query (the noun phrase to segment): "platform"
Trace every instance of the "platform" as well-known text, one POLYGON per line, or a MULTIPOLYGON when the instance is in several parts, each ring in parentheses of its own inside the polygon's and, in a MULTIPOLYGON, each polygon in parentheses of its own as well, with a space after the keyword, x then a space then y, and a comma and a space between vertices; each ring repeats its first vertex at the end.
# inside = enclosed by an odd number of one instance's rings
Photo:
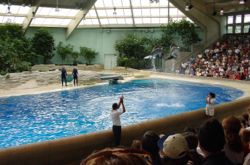
POLYGON ((123 80, 123 77, 120 75, 106 75, 108 76, 103 76, 99 78, 102 80, 109 80, 109 84, 117 84, 118 82, 118 80, 123 80))

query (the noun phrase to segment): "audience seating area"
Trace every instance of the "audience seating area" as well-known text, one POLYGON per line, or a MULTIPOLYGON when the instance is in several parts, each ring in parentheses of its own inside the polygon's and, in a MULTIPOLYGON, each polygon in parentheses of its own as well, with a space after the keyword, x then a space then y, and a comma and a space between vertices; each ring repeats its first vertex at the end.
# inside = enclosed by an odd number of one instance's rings
POLYGON ((94 152, 82 160, 81 165, 96 165, 100 164, 105 165, 127 164, 146 165, 213 165, 217 164, 230 165, 250 165, 250 126, 249 113, 246 113, 241 116, 236 117, 234 116, 229 116, 225 118, 221 122, 214 118, 209 118, 198 128, 186 128, 180 133, 169 132, 165 134, 158 135, 153 131, 148 131, 139 139, 134 139, 130 147, 123 147, 123 146, 107 148, 94 152))
POLYGON ((250 34, 227 34, 222 37, 222 39, 218 41, 212 46, 204 51, 204 53, 200 54, 186 62, 181 64, 180 68, 179 73, 183 74, 187 74, 193 76, 217 77, 224 78, 240 80, 250 80, 250 34))

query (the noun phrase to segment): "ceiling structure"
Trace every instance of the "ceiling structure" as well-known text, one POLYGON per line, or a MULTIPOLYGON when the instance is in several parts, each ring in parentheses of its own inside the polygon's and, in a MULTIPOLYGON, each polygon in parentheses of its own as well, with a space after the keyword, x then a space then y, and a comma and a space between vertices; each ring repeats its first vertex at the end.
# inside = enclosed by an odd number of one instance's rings
MULTIPOLYGON (((108 28, 115 27, 158 27, 162 24, 166 24, 170 21, 174 21, 188 18, 178 9, 168 0, 0 0, 0 23, 14 23, 21 24, 26 30, 29 26, 34 27, 62 27, 67 28, 67 37, 72 33, 75 28, 94 27, 108 28)), ((179 0, 184 4, 191 3, 195 9, 200 1, 202 8, 202 10, 208 14, 211 14, 211 11, 223 9, 224 13, 242 11, 250 11, 250 0, 249 0, 244 4, 239 4, 239 0, 179 0)), ((172 0, 173 2, 178 0, 172 0)))

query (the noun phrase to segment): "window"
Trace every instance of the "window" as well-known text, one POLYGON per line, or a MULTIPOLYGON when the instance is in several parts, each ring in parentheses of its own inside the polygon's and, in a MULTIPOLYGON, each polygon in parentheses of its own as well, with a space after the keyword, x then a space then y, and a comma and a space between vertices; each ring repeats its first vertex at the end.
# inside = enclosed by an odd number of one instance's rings
POLYGON ((233 24, 233 16, 228 16, 227 20, 227 24, 233 24))
POLYGON ((244 25, 244 33, 250 33, 250 25, 244 25))
POLYGON ((235 28, 235 33, 241 33, 241 25, 237 25, 235 28))
POLYGON ((236 18, 236 23, 241 23, 242 21, 242 15, 237 15, 236 18))
POLYGON ((250 14, 245 14, 244 17, 244 23, 250 23, 250 14))
POLYGON ((239 14, 231 15, 227 17, 227 33, 247 33, 249 32, 250 22, 250 14, 246 14, 242 13, 244 14, 239 14))
POLYGON ((231 34, 232 32, 233 34, 233 26, 228 26, 227 31, 227 33, 231 34))

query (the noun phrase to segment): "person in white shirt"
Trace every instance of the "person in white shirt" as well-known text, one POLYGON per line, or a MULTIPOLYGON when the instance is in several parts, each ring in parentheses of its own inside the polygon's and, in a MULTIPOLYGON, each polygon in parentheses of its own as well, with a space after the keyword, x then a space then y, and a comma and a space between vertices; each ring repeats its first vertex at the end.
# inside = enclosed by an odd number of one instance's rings
POLYGON ((112 106, 111 117, 113 125, 112 130, 113 130, 114 138, 115 139, 114 144, 115 146, 119 146, 120 145, 121 135, 121 126, 120 115, 124 113, 125 111, 126 113, 126 111, 123 100, 123 96, 121 96, 118 104, 116 103, 115 102, 112 106), (122 111, 119 111, 119 109, 122 104, 122 111))
POLYGON ((205 114, 209 117, 213 117, 214 115, 214 110, 215 98, 215 94, 211 92, 210 92, 206 98, 206 107, 205 114))

